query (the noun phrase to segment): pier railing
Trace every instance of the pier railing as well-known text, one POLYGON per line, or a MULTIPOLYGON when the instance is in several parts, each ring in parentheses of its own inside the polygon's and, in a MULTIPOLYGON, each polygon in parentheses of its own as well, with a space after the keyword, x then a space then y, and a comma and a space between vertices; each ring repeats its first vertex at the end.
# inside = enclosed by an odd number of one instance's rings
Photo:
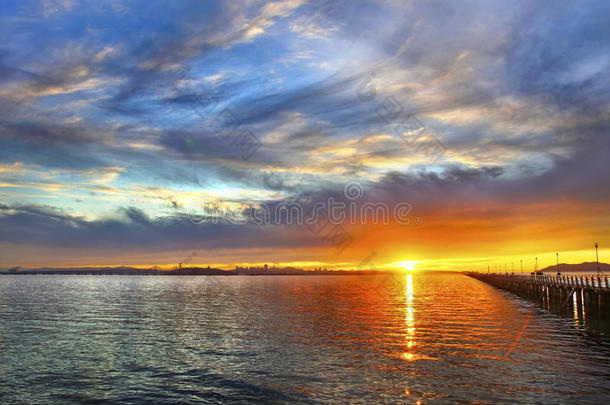
POLYGON ((586 274, 552 275, 534 275, 518 273, 511 274, 501 273, 482 273, 480 274, 509 279, 514 279, 518 277, 521 280, 526 279, 535 284, 562 286, 585 288, 595 288, 610 289, 610 285, 607 275, 600 276, 593 274, 586 274))

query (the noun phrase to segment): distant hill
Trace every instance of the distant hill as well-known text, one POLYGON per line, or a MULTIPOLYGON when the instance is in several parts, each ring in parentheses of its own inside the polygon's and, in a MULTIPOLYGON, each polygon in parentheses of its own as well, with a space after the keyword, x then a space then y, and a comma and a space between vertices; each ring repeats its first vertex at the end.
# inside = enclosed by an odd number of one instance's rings
MULTIPOLYGON (((597 262, 585 262, 578 264, 572 264, 560 263, 559 266, 555 265, 546 267, 540 270, 546 273, 555 273, 559 270, 561 272, 574 272, 593 273, 597 272, 597 262)), ((610 264, 604 263, 599 263, 599 267, 601 272, 610 272, 610 264)))

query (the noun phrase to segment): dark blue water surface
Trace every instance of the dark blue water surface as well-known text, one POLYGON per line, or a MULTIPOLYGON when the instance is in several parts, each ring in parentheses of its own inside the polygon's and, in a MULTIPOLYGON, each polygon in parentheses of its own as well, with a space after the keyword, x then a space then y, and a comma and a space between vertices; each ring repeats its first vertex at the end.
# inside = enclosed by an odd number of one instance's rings
POLYGON ((50 404, 55 403, 414 403, 610 403, 610 339, 601 332, 582 329, 574 319, 551 315, 527 302, 460 274, 414 273, 394 276, 205 276, 193 277, 133 276, 0 276, 0 403, 50 404))

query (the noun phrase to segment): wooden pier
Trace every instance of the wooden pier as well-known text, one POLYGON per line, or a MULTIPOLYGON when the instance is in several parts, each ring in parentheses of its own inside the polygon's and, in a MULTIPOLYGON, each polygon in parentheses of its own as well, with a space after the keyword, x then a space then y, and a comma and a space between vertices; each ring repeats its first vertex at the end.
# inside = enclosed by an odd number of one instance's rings
POLYGON ((610 284, 607 276, 587 275, 527 275, 467 272, 466 275, 534 302, 550 312, 561 314, 569 314, 583 322, 596 324, 600 321, 610 322, 610 284))

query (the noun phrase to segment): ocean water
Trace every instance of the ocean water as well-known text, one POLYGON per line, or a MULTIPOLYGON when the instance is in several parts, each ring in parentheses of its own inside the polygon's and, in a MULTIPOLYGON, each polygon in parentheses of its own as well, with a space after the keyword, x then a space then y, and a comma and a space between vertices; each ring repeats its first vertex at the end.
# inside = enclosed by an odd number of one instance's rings
POLYGON ((0 404, 107 403, 414 403, 610 403, 610 338, 599 331, 583 328, 574 319, 552 315, 510 294, 460 274, 417 273, 381 276, 237 276, 207 277, 119 276, 0 276, 0 404))

